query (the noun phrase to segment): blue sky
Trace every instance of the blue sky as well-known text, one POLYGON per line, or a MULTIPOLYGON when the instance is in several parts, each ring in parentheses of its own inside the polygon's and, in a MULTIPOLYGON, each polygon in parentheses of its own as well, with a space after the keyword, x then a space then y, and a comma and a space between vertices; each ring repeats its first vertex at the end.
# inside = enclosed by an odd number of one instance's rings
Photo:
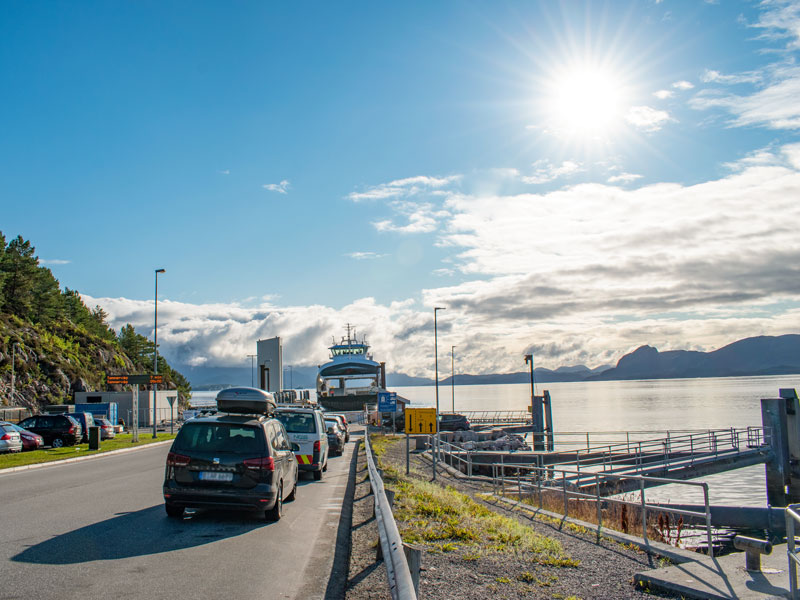
POLYGON ((116 327, 130 321, 149 336, 154 267, 168 269, 159 282, 162 350, 180 364, 240 365, 258 338, 283 335, 289 362, 317 365, 325 356, 324 344, 350 320, 367 333, 378 356, 410 374, 430 374, 431 306, 448 306, 441 319, 447 345, 458 345, 464 372, 518 370, 521 354, 533 348, 541 366, 607 363, 645 342, 661 348, 712 348, 749 335, 797 332, 800 314, 797 286, 800 95, 800 9, 795 1, 717 2, 663 0, 639 2, 470 2, 400 3, 6 2, 0 5, 1 136, 0 143, 1 231, 30 239, 61 282, 107 308, 116 327))

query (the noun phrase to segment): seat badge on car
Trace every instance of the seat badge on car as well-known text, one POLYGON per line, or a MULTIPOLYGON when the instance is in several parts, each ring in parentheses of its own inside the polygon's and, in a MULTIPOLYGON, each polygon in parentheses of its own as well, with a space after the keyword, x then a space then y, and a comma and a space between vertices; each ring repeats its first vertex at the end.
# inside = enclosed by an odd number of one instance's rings
POLYGON ((220 459, 215 457, 211 460, 214 462, 212 463, 216 465, 220 464, 220 459))

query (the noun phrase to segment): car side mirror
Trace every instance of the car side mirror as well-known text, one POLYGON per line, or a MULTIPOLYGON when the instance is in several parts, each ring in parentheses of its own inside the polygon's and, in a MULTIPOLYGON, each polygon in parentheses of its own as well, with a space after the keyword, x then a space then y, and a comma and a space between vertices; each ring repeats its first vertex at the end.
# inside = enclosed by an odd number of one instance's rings
POLYGON ((299 444, 295 443, 291 443, 291 450, 294 452, 298 452, 300 451, 300 447, 299 444))

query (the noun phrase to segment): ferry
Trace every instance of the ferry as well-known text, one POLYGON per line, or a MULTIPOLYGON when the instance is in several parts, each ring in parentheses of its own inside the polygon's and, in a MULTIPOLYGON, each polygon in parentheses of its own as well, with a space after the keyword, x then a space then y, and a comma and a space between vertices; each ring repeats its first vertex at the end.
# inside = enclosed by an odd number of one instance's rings
POLYGON ((352 411, 363 410, 365 405, 378 403, 378 393, 385 390, 385 364, 374 361, 369 351, 369 347, 364 336, 359 340, 353 326, 347 323, 346 334, 338 344, 334 338, 333 343, 329 348, 331 361, 320 366, 316 381, 317 402, 329 411, 352 411))

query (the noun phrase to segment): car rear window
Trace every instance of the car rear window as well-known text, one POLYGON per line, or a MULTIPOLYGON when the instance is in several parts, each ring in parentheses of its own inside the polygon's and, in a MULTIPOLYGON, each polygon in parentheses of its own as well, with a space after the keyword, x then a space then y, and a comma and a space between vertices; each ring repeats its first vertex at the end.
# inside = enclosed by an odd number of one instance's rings
POLYGON ((311 413, 302 413, 278 412, 275 416, 283 423, 284 427, 288 433, 316 433, 316 422, 315 415, 311 413))
POLYGON ((224 423, 187 423, 181 429, 174 443, 173 450, 179 452, 184 451, 244 453, 258 453, 264 451, 263 434, 261 428, 224 423))

